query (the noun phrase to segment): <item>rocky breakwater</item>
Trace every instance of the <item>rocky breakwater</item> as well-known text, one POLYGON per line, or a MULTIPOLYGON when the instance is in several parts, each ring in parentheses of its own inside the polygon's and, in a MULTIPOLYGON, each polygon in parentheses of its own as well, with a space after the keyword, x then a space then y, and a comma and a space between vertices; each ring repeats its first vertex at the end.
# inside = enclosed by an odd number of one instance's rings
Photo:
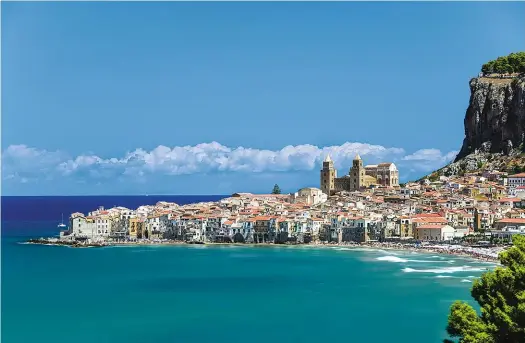
POLYGON ((36 238, 34 239, 30 239, 26 242, 30 244, 53 245, 57 245, 75 247, 101 247, 109 245, 104 242, 96 242, 98 243, 85 241, 69 240, 63 240, 56 238, 36 238))
POLYGON ((465 135, 462 147, 456 158, 456 162, 473 153, 480 154, 487 153, 508 155, 524 149, 525 133, 525 76, 521 75, 514 78, 481 77, 472 79, 470 85, 471 94, 469 104, 464 121, 465 135))

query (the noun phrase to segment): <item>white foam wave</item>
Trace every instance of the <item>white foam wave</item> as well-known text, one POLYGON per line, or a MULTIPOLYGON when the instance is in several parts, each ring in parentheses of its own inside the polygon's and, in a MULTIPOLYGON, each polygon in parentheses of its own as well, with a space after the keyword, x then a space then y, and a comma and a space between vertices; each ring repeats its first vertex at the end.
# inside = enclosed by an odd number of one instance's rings
POLYGON ((473 281, 466 279, 462 279, 461 282, 464 283, 470 283, 473 281))
POLYGON ((406 268, 402 269, 403 272, 410 273, 414 272, 417 273, 432 273, 439 274, 443 273, 446 274, 459 272, 474 271, 484 271, 484 268, 477 268, 469 266, 459 266, 457 267, 447 267, 443 268, 427 269, 420 269, 406 268))
POLYGON ((407 259, 401 258, 397 256, 387 255, 388 256, 383 256, 376 258, 376 260, 383 261, 398 263, 405 263, 409 262, 416 263, 454 263, 454 261, 453 260, 445 261, 425 260, 407 259))
POLYGON ((451 278, 454 276, 446 275, 437 275, 436 278, 451 278))
POLYGON ((399 254, 393 251, 387 251, 383 249, 373 248, 354 248, 354 250, 359 251, 372 252, 377 253, 381 253, 393 255, 397 255, 399 254))
POLYGON ((376 260, 383 261, 393 262, 400 263, 408 262, 409 260, 397 257, 398 256, 384 256, 376 258, 376 260))

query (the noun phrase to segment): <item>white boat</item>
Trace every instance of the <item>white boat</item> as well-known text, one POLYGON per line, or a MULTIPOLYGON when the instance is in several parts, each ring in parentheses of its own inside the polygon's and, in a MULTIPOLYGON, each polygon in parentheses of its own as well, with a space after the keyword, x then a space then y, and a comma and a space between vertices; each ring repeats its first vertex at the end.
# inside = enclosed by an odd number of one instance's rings
POLYGON ((63 213, 62 215, 62 220, 60 224, 58 224, 59 229, 60 228, 64 228, 67 227, 63 222, 63 213))

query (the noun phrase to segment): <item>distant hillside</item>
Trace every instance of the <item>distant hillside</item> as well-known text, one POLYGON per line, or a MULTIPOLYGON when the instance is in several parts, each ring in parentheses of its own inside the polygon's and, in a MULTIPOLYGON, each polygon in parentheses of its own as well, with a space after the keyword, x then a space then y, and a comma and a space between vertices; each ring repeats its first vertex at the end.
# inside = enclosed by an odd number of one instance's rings
POLYGON ((485 171, 496 171, 505 172, 510 175, 525 172, 525 153, 520 152, 516 149, 507 155, 499 153, 493 153, 481 152, 469 154, 463 158, 448 165, 420 179, 428 178, 432 181, 437 179, 441 176, 462 176, 468 173, 482 173, 485 171))

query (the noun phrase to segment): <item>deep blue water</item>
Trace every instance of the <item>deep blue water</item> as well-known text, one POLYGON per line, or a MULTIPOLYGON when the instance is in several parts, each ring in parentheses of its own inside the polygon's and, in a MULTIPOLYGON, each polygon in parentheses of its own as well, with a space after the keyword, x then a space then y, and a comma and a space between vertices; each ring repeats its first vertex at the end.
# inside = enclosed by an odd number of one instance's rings
MULTIPOLYGON (((214 342, 368 342, 438 343, 444 338, 448 308, 455 299, 470 300, 469 290, 473 279, 481 274, 488 265, 469 260, 451 257, 365 249, 296 247, 238 247, 218 246, 74 248, 18 244, 31 236, 57 235, 60 215, 76 211, 86 212, 100 205, 134 207, 164 199, 182 203, 174 198, 130 197, 46 197, 40 198, 2 198, 2 343, 47 342, 51 343, 74 342, 120 343, 159 342, 214 342)), ((195 201, 213 199, 191 198, 195 201)))
POLYGON ((192 195, 188 196, 180 195, 151 195, 149 196, 40 196, 27 197, 23 196, 2 196, 2 220, 26 221, 53 220, 60 222, 62 213, 66 219, 72 212, 82 212, 86 214, 90 211, 96 210, 100 205, 109 208, 115 206, 121 206, 134 209, 142 205, 153 205, 160 201, 174 202, 181 205, 198 202, 217 201, 230 195, 192 195))

